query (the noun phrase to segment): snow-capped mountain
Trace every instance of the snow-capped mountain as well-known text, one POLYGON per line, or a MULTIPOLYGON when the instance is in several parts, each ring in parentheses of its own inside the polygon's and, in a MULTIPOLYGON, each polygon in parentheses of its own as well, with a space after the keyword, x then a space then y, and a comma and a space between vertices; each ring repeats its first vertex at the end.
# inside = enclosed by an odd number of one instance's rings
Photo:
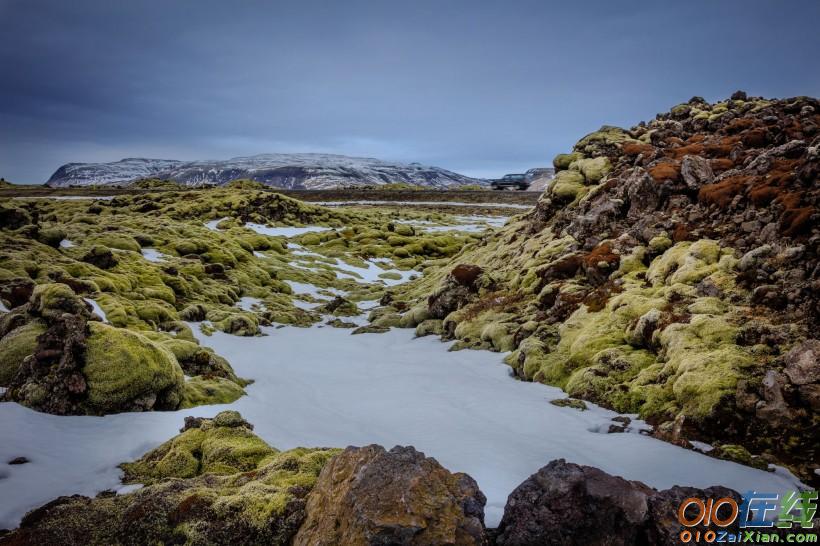
POLYGON ((266 154, 222 160, 186 161, 131 158, 109 163, 71 163, 61 166, 46 183, 50 186, 77 186, 109 184, 125 184, 143 178, 171 179, 183 184, 194 186, 209 184, 221 185, 236 179, 247 178, 275 187, 291 189, 318 189, 357 185, 378 185, 390 183, 406 183, 439 188, 469 184, 485 184, 484 180, 467 177, 441 168, 414 163, 387 162, 372 158, 360 158, 329 154, 306 153, 302 154, 266 154))

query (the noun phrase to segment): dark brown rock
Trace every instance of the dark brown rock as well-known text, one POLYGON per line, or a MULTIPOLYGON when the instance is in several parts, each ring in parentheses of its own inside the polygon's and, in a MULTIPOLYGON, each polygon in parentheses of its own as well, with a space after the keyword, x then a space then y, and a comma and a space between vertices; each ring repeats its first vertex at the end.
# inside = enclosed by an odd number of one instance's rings
POLYGON ((82 257, 82 261, 89 263, 101 269, 109 269, 115 267, 118 263, 111 250, 106 247, 97 245, 93 247, 82 257))
POLYGON ((35 284, 31 279, 17 277, 0 283, 0 298, 8 302, 10 307, 13 308, 23 305, 28 301, 32 294, 35 284))
POLYGON ((450 274, 457 283, 470 289, 475 289, 476 282, 484 270, 479 266, 467 264, 459 264, 453 268, 450 274))
MULTIPOLYGON (((677 486, 667 490, 657 491, 641 483, 612 476, 598 469, 566 462, 561 459, 551 462, 521 484, 509 497, 501 524, 495 532, 494 544, 501 546, 550 546, 680 545, 680 532, 683 528, 677 519, 678 509, 684 500, 691 497, 720 499, 728 497, 739 503, 741 498, 737 492, 721 487, 702 489, 677 486)), ((697 525, 692 529, 704 532, 709 528, 697 525)), ((737 523, 726 529, 737 532, 737 523)))
POLYGON ((20 457, 16 457, 8 461, 7 465, 21 465, 26 464, 30 462, 28 458, 21 456, 20 457))
POLYGON ((510 494, 498 532, 496 544, 508 546, 539 545, 630 545, 639 543, 648 512, 647 500, 652 490, 645 485, 609 475, 599 469, 573 464, 560 459, 548 464, 521 484, 510 494))

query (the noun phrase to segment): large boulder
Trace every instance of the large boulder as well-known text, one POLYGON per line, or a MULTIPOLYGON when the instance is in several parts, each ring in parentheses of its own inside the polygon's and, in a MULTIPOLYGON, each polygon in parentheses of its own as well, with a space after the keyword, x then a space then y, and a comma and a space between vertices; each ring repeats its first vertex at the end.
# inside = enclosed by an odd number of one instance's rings
MULTIPOLYGON (((706 499, 731 498, 740 505, 741 497, 737 492, 723 487, 712 487, 705 489, 677 486, 667 490, 657 491, 641 483, 610 475, 596 468, 569 463, 560 458, 551 462, 518 486, 509 497, 501 523, 496 532, 495 543, 500 546, 549 545, 574 546, 611 546, 641 544, 664 545, 679 545, 682 526, 678 521, 678 509, 684 500, 691 497, 706 499)), ((737 532, 737 523, 733 523, 726 531, 737 532)), ((708 528, 697 526, 691 530, 705 532, 708 528)))
POLYGON ((373 445, 360 448, 351 447, 332 459, 323 469, 315 486, 307 500, 307 518, 294 539, 295 546, 348 545, 477 545, 483 543, 483 510, 486 500, 473 479, 466 474, 449 472, 436 461, 410 447, 395 447, 388 452, 382 446, 373 445))
POLYGON ((497 543, 505 545, 600 545, 629 545, 638 543, 642 526, 647 517, 648 509, 647 499, 652 490, 647 486, 612 476, 598 469, 565 462, 561 459, 551 462, 518 486, 510 495, 498 531, 497 543))

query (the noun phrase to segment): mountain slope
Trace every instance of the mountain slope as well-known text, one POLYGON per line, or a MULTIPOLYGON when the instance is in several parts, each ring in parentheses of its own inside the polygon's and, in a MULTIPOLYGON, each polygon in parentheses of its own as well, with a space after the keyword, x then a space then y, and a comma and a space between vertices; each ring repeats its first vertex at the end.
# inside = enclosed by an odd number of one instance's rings
POLYGON ((184 161, 131 158, 109 163, 70 163, 62 166, 52 175, 47 184, 55 187, 77 185, 108 184, 125 184, 141 178, 171 179, 185 185, 198 186, 209 184, 222 185, 239 178, 248 178, 270 186, 291 189, 320 189, 356 185, 380 185, 390 183, 405 183, 440 188, 470 184, 482 184, 483 180, 471 178, 441 168, 413 163, 386 162, 377 159, 349 157, 340 155, 312 154, 265 154, 226 160, 184 161))
POLYGON ((571 395, 650 420, 658 436, 686 446, 690 439, 715 443, 714 455, 759 465, 778 460, 807 480, 818 480, 820 389, 820 210, 820 100, 804 97, 770 101, 738 93, 713 105, 697 97, 628 130, 608 126, 579 140, 572 152, 555 157, 556 174, 534 208, 409 287, 393 295, 394 308, 411 308, 402 324, 417 325, 419 335, 438 331, 461 346, 511 351, 506 360, 519 378, 560 386, 571 395))

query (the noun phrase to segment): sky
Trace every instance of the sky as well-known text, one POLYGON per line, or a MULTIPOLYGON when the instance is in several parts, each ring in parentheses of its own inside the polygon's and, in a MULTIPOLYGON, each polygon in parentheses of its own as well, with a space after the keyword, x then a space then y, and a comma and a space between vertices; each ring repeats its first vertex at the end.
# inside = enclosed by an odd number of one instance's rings
POLYGON ((545 0, 301 0, 297 1, 147 0, 124 2, 105 0, 0 0, 0 177, 19 183, 42 183, 64 162, 111 162, 128 156, 174 159, 220 159, 260 153, 323 152, 431 164, 473 176, 492 177, 550 165, 553 155, 569 150, 577 139, 605 124, 630 127, 696 95, 719 101, 740 88, 752 95, 775 97, 820 94, 820 0, 596 0, 557 2, 545 0))

